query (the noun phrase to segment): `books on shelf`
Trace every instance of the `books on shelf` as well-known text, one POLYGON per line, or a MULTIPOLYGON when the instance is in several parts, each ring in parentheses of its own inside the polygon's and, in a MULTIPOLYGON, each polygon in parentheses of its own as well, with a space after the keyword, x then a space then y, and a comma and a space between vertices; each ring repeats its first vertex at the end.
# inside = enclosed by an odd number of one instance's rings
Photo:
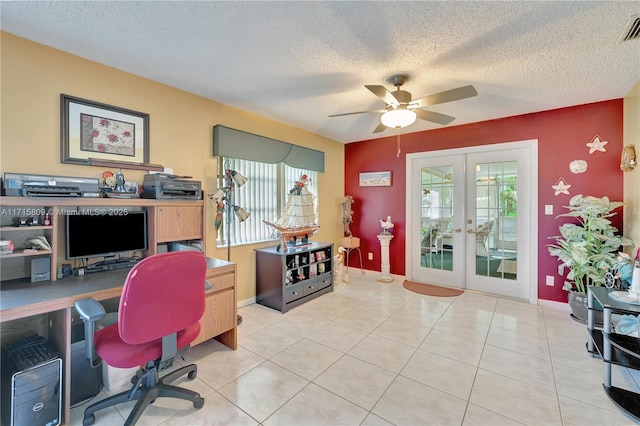
POLYGON ((0 255, 5 254, 12 254, 14 251, 14 245, 11 240, 0 240, 0 255))

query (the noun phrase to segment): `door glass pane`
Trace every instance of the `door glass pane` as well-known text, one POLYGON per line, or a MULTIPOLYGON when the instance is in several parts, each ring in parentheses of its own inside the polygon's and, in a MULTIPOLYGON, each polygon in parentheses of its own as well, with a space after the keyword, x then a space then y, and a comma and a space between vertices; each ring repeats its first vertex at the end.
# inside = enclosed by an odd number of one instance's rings
POLYGON ((422 267, 453 271, 453 244, 452 240, 453 228, 453 188, 454 184, 453 175, 453 166, 440 166, 421 168, 421 234, 420 239, 421 263, 422 267))
POLYGON ((517 162, 480 163, 476 164, 476 185, 475 189, 476 199, 475 224, 475 271, 476 275, 496 277, 505 279, 516 280, 517 246, 517 162))

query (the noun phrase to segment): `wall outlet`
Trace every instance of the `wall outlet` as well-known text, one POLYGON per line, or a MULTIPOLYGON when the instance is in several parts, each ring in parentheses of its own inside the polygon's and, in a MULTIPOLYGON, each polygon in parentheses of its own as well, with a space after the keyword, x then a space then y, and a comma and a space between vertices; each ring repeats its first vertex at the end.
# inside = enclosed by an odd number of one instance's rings
POLYGON ((374 253, 370 252, 368 254, 368 260, 372 260, 374 259, 373 254, 374 253))
POLYGON ((554 280, 555 280, 554 276, 546 276, 546 280, 545 284, 548 286, 554 286, 554 280))
POLYGON ((545 215, 553 215, 553 205, 545 205, 545 215))

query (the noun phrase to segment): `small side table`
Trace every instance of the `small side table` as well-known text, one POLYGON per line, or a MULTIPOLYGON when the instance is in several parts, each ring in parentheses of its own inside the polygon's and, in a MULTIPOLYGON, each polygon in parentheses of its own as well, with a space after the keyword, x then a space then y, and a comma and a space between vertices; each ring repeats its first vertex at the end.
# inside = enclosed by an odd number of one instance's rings
POLYGON ((388 283, 393 281, 394 279, 390 274, 390 266, 389 247, 390 243, 394 236, 392 234, 383 232, 377 236, 381 246, 381 275, 376 281, 384 282, 388 283))
POLYGON ((356 237, 345 237, 341 239, 340 246, 344 248, 346 254, 345 269, 345 273, 348 274, 350 252, 354 250, 358 251, 361 273, 365 274, 363 267, 362 256, 360 246, 360 238, 356 237))

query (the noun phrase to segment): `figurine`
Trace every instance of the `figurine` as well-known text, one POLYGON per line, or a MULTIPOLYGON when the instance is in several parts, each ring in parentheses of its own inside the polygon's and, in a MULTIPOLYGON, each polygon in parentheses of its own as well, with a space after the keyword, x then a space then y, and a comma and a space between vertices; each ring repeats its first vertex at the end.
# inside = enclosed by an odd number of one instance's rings
POLYGON ((353 220, 352 216, 354 212, 352 211, 351 206, 354 200, 352 196, 348 195, 344 197, 344 198, 341 204, 342 208, 342 218, 344 233, 344 237, 351 237, 352 233, 350 230, 350 225, 353 220))
POLYGON ((306 185, 308 181, 308 177, 306 174, 302 174, 300 178, 300 180, 296 180, 294 185, 290 191, 289 190, 289 194, 301 195, 302 194, 302 190, 306 185))
POLYGON ((334 281, 334 285, 341 282, 348 283, 349 281, 349 277, 345 270, 344 265, 344 253, 347 251, 342 247, 338 247, 337 253, 334 257, 333 273, 334 281))
POLYGON ((391 216, 387 216, 386 221, 382 219, 380 219, 380 224, 382 229, 382 233, 386 234, 391 233, 392 228, 393 230, 394 225, 391 220, 391 216))

